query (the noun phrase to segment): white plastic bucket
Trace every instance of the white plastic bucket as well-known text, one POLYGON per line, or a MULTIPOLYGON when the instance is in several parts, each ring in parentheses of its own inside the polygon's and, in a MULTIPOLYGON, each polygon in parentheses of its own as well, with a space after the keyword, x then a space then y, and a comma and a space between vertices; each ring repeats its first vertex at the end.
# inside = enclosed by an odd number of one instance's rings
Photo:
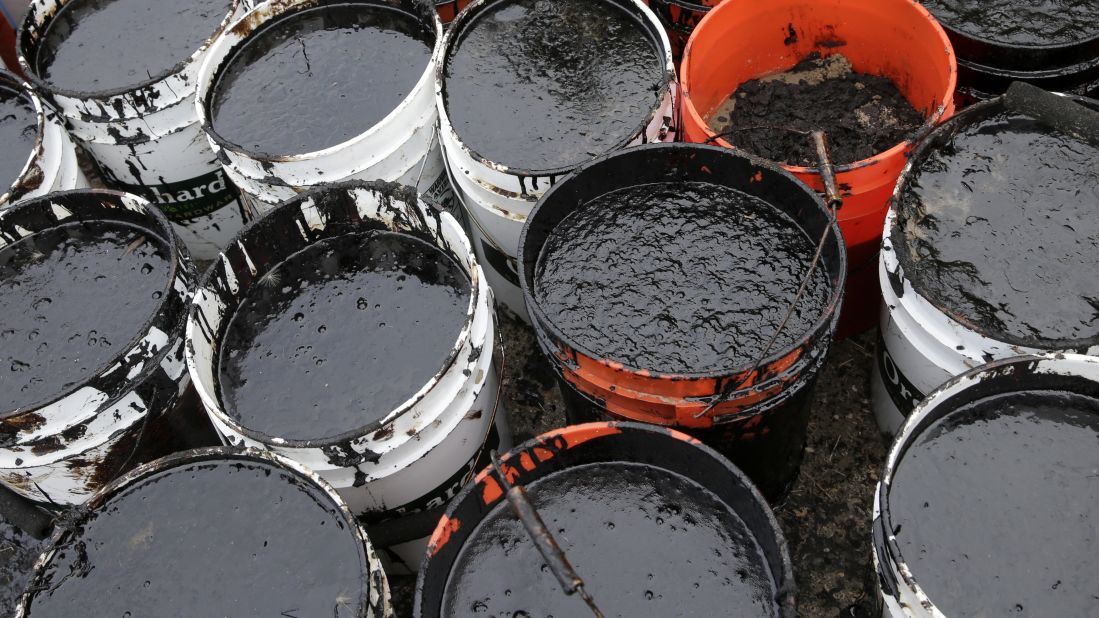
POLYGON ((189 437, 178 430, 188 424, 186 407, 176 405, 190 383, 183 355, 185 316, 195 272, 184 247, 165 216, 140 197, 104 190, 81 190, 55 193, 0 211, 0 247, 44 230, 80 221, 117 221, 140 227, 161 238, 170 248, 170 271, 165 280, 160 305, 144 324, 134 324, 135 339, 110 362, 89 378, 31 408, 6 411, 0 421, 0 481, 31 500, 57 505, 81 504, 129 466, 192 444, 185 443, 189 437), (151 448, 152 457, 142 455, 151 448))
POLYGON ((992 112, 1003 106, 999 98, 973 106, 948 121, 933 133, 913 155, 900 176, 885 223, 879 266, 879 279, 884 300, 881 314, 880 333, 871 383, 873 404, 879 427, 884 434, 894 435, 919 401, 947 380, 994 360, 1053 351, 1075 352, 1092 355, 1099 354, 1099 341, 1046 350, 1009 343, 979 332, 951 317, 919 292, 905 274, 894 243, 898 225, 897 202, 923 152, 930 148, 937 148, 939 143, 972 118, 992 112))
POLYGON ((434 102, 433 76, 442 51, 443 27, 433 4, 424 0, 396 0, 391 3, 411 14, 418 15, 436 35, 432 55, 423 73, 406 98, 382 120, 365 132, 340 144, 322 150, 285 156, 269 156, 249 151, 227 141, 214 130, 208 107, 216 81, 227 61, 260 30, 274 21, 298 11, 325 5, 325 0, 273 0, 257 6, 221 34, 212 44, 198 75, 196 110, 211 146, 228 174, 254 209, 262 213, 316 185, 353 180, 380 180, 414 187, 447 209, 452 209, 452 194, 445 176, 437 132, 437 114, 434 102))
MULTIPOLYGON (((894 533, 888 529, 894 525, 882 508, 887 503, 891 484, 901 459, 908 447, 916 441, 929 426, 946 414, 970 402, 1011 392, 1051 390, 1058 392, 1099 392, 1099 358, 1082 355, 1057 353, 1000 360, 978 368, 952 379, 930 395, 915 408, 900 429, 888 453, 884 473, 876 488, 873 512, 873 561, 879 587, 884 618, 949 618, 936 605, 919 583, 921 574, 913 571, 903 558, 894 533)), ((1028 534, 1031 530, 1004 530, 1005 542, 1009 543, 1011 534, 1028 534)), ((973 556, 973 560, 983 560, 983 556, 973 556)), ((965 569, 965 564, 957 564, 956 568, 965 569)))
MULTIPOLYGON (((516 257, 523 224, 541 195, 574 169, 532 171, 509 168, 505 164, 482 159, 466 145, 451 124, 445 104, 445 57, 463 26, 476 18, 493 0, 476 0, 468 5, 448 28, 435 78, 435 95, 440 121, 440 137, 446 164, 455 195, 465 214, 475 250, 493 290, 500 302, 526 322, 530 322, 520 289, 516 257)), ((666 69, 666 85, 660 99, 647 117, 638 119, 639 130, 622 147, 662 141, 676 141, 674 124, 677 92, 675 67, 667 34, 655 14, 641 0, 614 0, 642 18, 659 45, 666 69)))
MULTIPOLYGON (((35 64, 39 42, 62 5, 64 0, 33 0, 19 34, 18 47, 20 66, 41 94, 60 112, 71 134, 93 158, 109 187, 143 196, 167 213, 195 259, 211 260, 251 216, 238 198, 238 193, 225 176, 204 137, 193 105, 198 69, 215 32, 193 54, 165 74, 156 76, 136 87, 104 92, 81 92, 58 89, 38 77, 35 64)), ((246 8, 246 0, 234 0, 219 28, 219 32, 246 8)))
POLYGON ((498 409, 500 384, 493 352, 498 346, 492 295, 460 225, 450 215, 419 199, 413 189, 388 183, 351 182, 317 188, 274 209, 242 232, 204 277, 196 292, 188 325, 187 362, 200 397, 217 430, 229 444, 261 447, 280 453, 312 469, 339 491, 354 513, 365 517, 372 537, 390 563, 414 571, 443 507, 482 465, 489 450, 510 444, 504 411, 498 409), (266 435, 243 426, 223 408, 216 384, 218 349, 230 319, 251 285, 292 254, 330 235, 341 235, 365 221, 396 231, 426 233, 469 274, 472 287, 466 322, 442 370, 409 399, 376 422, 329 440, 292 440, 266 435))
POLYGON ((15 92, 19 92, 32 102, 37 114, 38 129, 34 148, 27 155, 27 162, 19 176, 0 196, 0 209, 23 200, 31 199, 51 192, 88 187, 87 182, 78 165, 74 146, 54 110, 44 103, 30 86, 12 74, 0 71, 0 86, 15 92))

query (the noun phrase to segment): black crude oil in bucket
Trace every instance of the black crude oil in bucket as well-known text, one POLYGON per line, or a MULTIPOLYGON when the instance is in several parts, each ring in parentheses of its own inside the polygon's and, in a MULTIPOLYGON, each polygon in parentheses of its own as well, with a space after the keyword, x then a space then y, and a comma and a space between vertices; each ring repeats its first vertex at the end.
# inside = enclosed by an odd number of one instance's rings
POLYGON ((50 85, 65 91, 102 92, 132 88, 165 74, 192 55, 225 18, 230 6, 229 0, 189 0, 178 2, 149 2, 145 0, 75 0, 65 4, 52 19, 34 58, 35 68, 39 76, 50 85))
POLYGON ((15 526, 0 513, 0 613, 6 616, 14 615, 16 604, 33 575, 35 562, 42 548, 42 542, 15 526))
POLYGON ((468 275, 440 249, 409 234, 373 231, 348 234, 317 242, 280 263, 252 286, 231 320, 221 349, 218 367, 220 395, 227 412, 250 429, 281 438, 306 440, 334 437, 369 425, 402 404, 441 370, 465 322, 472 287, 468 275))
POLYGON ((30 159, 38 137, 38 119, 36 110, 31 100, 23 94, 0 86, 0 142, 3 146, 0 150, 0 194, 4 193, 17 180, 30 159))
POLYGON ((220 137, 247 150, 272 155, 289 155, 309 153, 335 146, 365 132, 392 112, 411 92, 430 61, 435 34, 420 18, 383 4, 358 3, 322 5, 292 13, 263 27, 225 63, 214 84, 209 102, 213 129, 220 137))
POLYGON ((119 487, 54 537, 54 546, 47 563, 36 574, 27 604, 26 616, 160 616, 181 614, 199 616, 366 616, 369 588, 364 547, 349 526, 353 525, 329 495, 300 475, 262 460, 206 458, 166 467, 157 464, 137 481, 119 487))
POLYGON ((644 23, 610 0, 500 0, 485 7, 480 14, 464 23, 445 59, 444 102, 452 125, 466 146, 478 156, 520 170, 567 170, 603 153, 625 145, 638 134, 661 96, 667 80, 658 43, 644 23))
MULTIPOLYGON (((622 462, 593 464, 571 468, 543 478, 525 487, 530 498, 606 616, 776 616, 776 586, 758 543, 736 512, 706 489, 686 477, 657 467, 622 462)), ((543 558, 506 502, 490 511, 465 543, 453 566, 441 614, 448 617, 487 615, 508 616, 581 616, 589 613, 579 596, 565 596, 556 578, 547 572, 543 558)))
POLYGON ((1057 131, 1029 117, 1006 111, 997 99, 974 108, 957 117, 916 156, 910 178, 905 181, 897 206, 898 222, 893 241, 906 275, 921 294, 954 318, 977 331, 1009 343, 1049 349, 1099 337, 1099 314, 1095 313, 1099 289, 1099 253, 1095 250, 1099 231, 1099 148, 1057 131))
POLYGON ((3 326, 0 335, 0 411, 34 407, 96 374, 130 345, 148 319, 161 304, 170 268, 168 244, 146 230, 119 222, 90 221, 59 226, 29 236, 0 250, 0 314, 3 326))
MULTIPOLYGON (((697 373, 750 364, 760 357, 796 295, 814 254, 815 242, 790 217, 762 200, 731 188, 698 182, 646 184, 614 191, 587 202, 559 223, 546 241, 536 266, 534 295, 547 316, 562 333, 579 347, 630 367, 666 373, 697 373)), ((798 342, 820 318, 832 292, 825 269, 816 268, 806 292, 770 351, 776 352, 798 342)))
POLYGON ((838 165, 871 158, 904 141, 925 122, 924 115, 915 110, 889 78, 854 72, 849 61, 839 53, 823 58, 815 53, 786 72, 751 80, 740 85, 725 103, 716 110, 708 121, 715 132, 724 135, 738 147, 771 160, 789 165, 815 167, 818 161, 815 149, 807 136, 809 131, 822 130, 827 134, 830 154, 838 165))
POLYGON ((1030 0, 923 0, 922 4, 938 19, 958 31, 971 36, 986 38, 999 43, 1023 46, 1040 46, 1072 43, 1099 37, 1099 0, 1056 0, 1036 3, 1030 0))
POLYGON ((926 426, 902 454, 887 494, 891 523, 904 562, 934 605, 947 616, 1008 615, 1051 616, 1086 616, 1094 612, 1099 592, 1093 561, 1099 545, 1095 507, 1099 502, 1099 485, 1095 476, 1099 464, 1099 401, 1089 396, 1052 390, 997 394, 965 404, 926 426))

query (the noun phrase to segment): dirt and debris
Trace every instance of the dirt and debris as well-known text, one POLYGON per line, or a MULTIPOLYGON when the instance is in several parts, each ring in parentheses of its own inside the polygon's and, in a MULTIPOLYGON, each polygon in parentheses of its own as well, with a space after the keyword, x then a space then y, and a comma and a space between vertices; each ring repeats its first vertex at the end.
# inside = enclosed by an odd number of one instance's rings
POLYGON ((827 135, 832 156, 837 164, 851 163, 872 157, 902 142, 923 124, 925 116, 914 108, 887 77, 856 72, 847 58, 838 53, 823 57, 815 51, 790 70, 745 82, 710 116, 709 123, 712 129, 735 146, 771 160, 792 165, 815 166, 817 162, 814 148, 808 137, 808 131, 823 130, 827 135))
MULTIPOLYGON (((873 337, 870 333, 835 345, 817 383, 806 453, 798 479, 784 503, 774 511, 789 543, 797 582, 799 613, 806 618, 868 618, 875 615, 876 592, 871 563, 871 523, 874 488, 882 469, 886 447, 878 431, 871 408, 869 379, 873 360, 873 337)), ((505 402, 517 444, 550 429, 565 426, 564 405, 548 364, 544 361, 530 328, 501 310, 499 320, 508 361, 504 382, 505 402)), ((415 577, 390 577, 396 615, 400 618, 412 617, 415 577)))

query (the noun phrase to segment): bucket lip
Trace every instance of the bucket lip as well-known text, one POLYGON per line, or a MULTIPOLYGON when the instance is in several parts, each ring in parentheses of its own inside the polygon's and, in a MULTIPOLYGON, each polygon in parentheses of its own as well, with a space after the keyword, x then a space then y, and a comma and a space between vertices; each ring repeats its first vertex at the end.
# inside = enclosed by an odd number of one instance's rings
MULTIPOLYGON (((153 461, 143 464, 113 480, 99 490, 83 505, 78 507, 77 518, 71 522, 76 526, 87 520, 93 511, 107 504, 117 493, 154 475, 190 464, 197 464, 204 461, 225 462, 239 461, 253 463, 259 463, 282 470, 313 484, 315 491, 311 497, 320 505, 325 497, 335 506, 348 529, 358 541, 356 550, 359 558, 363 581, 360 608, 369 608, 370 592, 376 587, 370 576, 379 566, 371 562, 369 550, 372 546, 366 533, 359 524, 342 498, 332 485, 314 472, 293 460, 273 452, 252 448, 217 446, 192 449, 174 453, 153 461)), ((67 526, 55 526, 35 563, 32 581, 38 578, 40 573, 50 562, 59 544, 73 529, 67 526)), ((16 604, 16 615, 25 616, 31 600, 29 589, 21 594, 16 604)))
MULTIPOLYGON (((954 94, 957 87, 958 60, 947 33, 929 11, 916 0, 896 0, 908 4, 923 17, 940 39, 949 64, 949 77, 944 97, 937 107, 928 114, 923 124, 903 141, 886 150, 865 159, 833 166, 836 173, 850 172, 875 165, 881 161, 903 156, 906 150, 923 141, 946 116, 953 103, 954 94)), ((691 68, 694 55, 692 51, 696 36, 712 19, 715 23, 722 11, 732 11, 738 9, 741 3, 725 2, 711 9, 699 23, 684 49, 680 75, 682 112, 690 115, 697 125, 703 128, 709 140, 725 148, 736 148, 723 137, 714 139, 717 135, 695 106, 691 94, 691 68)), ((778 162, 772 162, 795 174, 811 175, 821 173, 817 166, 796 166, 778 162)))
MULTIPOLYGON (((592 159, 574 165, 536 170, 512 166, 493 161, 477 152, 463 140, 451 122, 448 110, 446 91, 446 68, 450 52, 462 29, 490 5, 507 2, 512 0, 472 0, 449 25, 444 36, 441 56, 435 68, 435 95, 439 116, 441 131, 446 131, 450 139, 478 163, 497 172, 522 177, 563 177, 583 166, 592 159)), ((657 53, 663 56, 663 75, 658 82, 660 87, 654 95, 654 101, 649 111, 627 138, 606 150, 601 156, 626 148, 639 136, 643 136, 651 122, 656 118, 664 104, 664 100, 670 90, 674 90, 677 84, 675 63, 672 56, 670 40, 660 20, 642 0, 592 0, 605 2, 640 13, 643 24, 656 39, 657 53)))
MULTIPOLYGON (((143 197, 116 190, 87 188, 58 191, 21 202, 0 210, 0 221, 22 210, 66 200, 70 197, 86 196, 104 198, 120 203, 124 201, 133 201, 140 205, 144 214, 150 217, 169 234, 167 238, 156 234, 168 247, 169 269, 159 302, 125 345, 118 348, 118 353, 63 391, 37 402, 12 410, 0 410, 0 420, 12 418, 56 404, 75 393, 117 364, 119 360, 140 344, 154 325, 161 312, 170 299, 176 280, 184 269, 182 263, 184 256, 180 250, 180 241, 174 233, 171 224, 164 214, 143 197)), ((164 358, 173 350, 171 345, 166 345, 154 355, 145 361, 142 370, 127 382, 140 383, 159 367, 164 358)), ((185 312, 175 325, 179 331, 179 337, 183 334, 185 312)), ((51 227, 40 230, 32 235, 39 233, 51 227)), ((173 333, 169 332, 169 344, 173 333)), ((154 233, 149 228, 146 233, 154 233)))
POLYGON ((959 408, 944 405, 956 394, 964 390, 967 384, 977 382, 982 376, 992 376, 1008 371, 1025 370, 1030 367, 1049 363, 1059 365, 1082 366, 1092 365, 1099 371, 1099 358, 1080 354, 1045 353, 1023 355, 998 360, 979 366, 949 380, 933 391, 914 408, 890 445, 875 492, 875 499, 880 511, 872 525, 881 531, 884 555, 891 565, 878 565, 884 570, 894 566, 906 586, 919 598, 928 615, 945 615, 934 604, 905 560, 899 544, 893 531, 892 514, 889 497, 894 474, 909 447, 922 433, 922 425, 936 413, 941 412, 930 423, 946 416, 959 408))
MULTIPOLYGON (((217 419, 245 437, 263 444, 280 447, 308 449, 343 445, 381 429, 414 408, 455 363, 466 341, 470 339, 473 325, 481 298, 481 284, 483 277, 471 247, 463 245, 467 262, 459 265, 464 271, 466 264, 470 265, 470 297, 464 322, 453 345, 437 371, 418 391, 374 421, 360 427, 332 436, 304 439, 292 439, 275 436, 245 426, 225 408, 219 393, 207 391, 207 385, 200 378, 190 343, 186 355, 187 368, 194 378, 195 388, 204 404, 213 403, 213 407, 205 406, 217 419)), ((440 213, 440 234, 443 221, 447 221, 465 236, 460 225, 429 198, 404 185, 385 181, 350 180, 317 185, 293 198, 284 201, 246 225, 226 244, 226 248, 240 243, 261 222, 274 215, 300 206, 301 202, 316 196, 331 192, 349 192, 356 189, 386 193, 403 192, 416 196, 417 202, 408 206, 428 209, 438 209, 440 213)), ((198 292, 208 292, 215 277, 219 262, 225 264, 224 249, 198 280, 186 317, 186 338, 193 342, 201 308, 198 301, 198 292)), ((219 354, 214 354, 210 361, 215 375, 219 364, 219 354)))
MULTIPOLYGON (((6 207, 13 201, 41 186, 35 187, 26 186, 30 180, 30 171, 35 162, 43 155, 46 126, 45 111, 41 100, 35 90, 25 81, 7 70, 0 70, 0 88, 6 88, 20 96, 30 100, 35 111, 37 128, 34 145, 24 165, 16 177, 0 196, 0 207, 6 207)), ((39 183, 45 183, 44 177, 39 183)))
POLYGON ((949 21, 940 18, 928 9, 931 14, 947 33, 961 40, 977 43, 1000 51, 1039 52, 1055 52, 1070 51, 1077 48, 1084 48, 1099 44, 1099 30, 1092 36, 1067 43, 1043 43, 1021 44, 1007 43, 982 35, 967 33, 956 27, 949 21))
MULTIPOLYGON (((405 97, 380 120, 366 130, 339 143, 306 153, 286 154, 272 154, 246 148, 231 141, 215 130, 212 115, 208 109, 219 77, 241 48, 252 42, 255 34, 280 21, 292 18, 301 12, 329 5, 364 5, 381 6, 405 12, 412 6, 421 4, 423 0, 395 0, 388 2, 377 0, 269 0, 256 5, 222 31, 226 33, 248 24, 250 28, 249 32, 230 46, 223 58, 215 61, 212 56, 206 56, 198 73, 195 101, 198 122, 208 137, 217 147, 261 163, 291 163, 315 160, 345 151, 349 147, 372 138, 381 128, 389 125, 410 106, 413 98, 420 92, 429 87, 443 49, 444 30, 443 25, 433 4, 430 13, 435 38, 431 54, 423 72, 405 97), (267 18, 258 21, 260 11, 272 11, 267 18), (395 2, 402 6, 392 6, 395 2)), ((222 33, 218 34, 211 47, 222 42, 222 33)), ((422 18, 427 15, 412 15, 422 18)))
MULTIPOLYGON (((36 64, 27 59, 23 52, 24 48, 33 46, 36 52, 41 41, 34 43, 30 40, 30 31, 41 29, 41 35, 51 25, 57 14, 67 3, 76 0, 56 0, 57 8, 39 27, 34 24, 35 11, 28 11, 21 24, 17 34, 16 47, 20 66, 30 82, 44 92, 73 99, 88 100, 105 100, 138 92, 150 88, 171 77, 182 73, 191 65, 201 59, 216 38, 230 25, 237 10, 246 0, 229 0, 227 11, 215 30, 207 36, 199 47, 188 56, 171 67, 147 79, 128 86, 116 87, 95 91, 86 91, 59 87, 40 77, 36 69, 36 64)), ((40 6, 43 0, 31 0, 40 6)))
MULTIPOLYGON (((937 126, 910 154, 906 165, 899 177, 889 201, 886 225, 883 235, 883 244, 893 245, 894 234, 907 239, 900 227, 901 198, 909 188, 921 163, 933 152, 937 151, 939 143, 966 127, 983 119, 988 115, 1003 111, 1004 94, 972 105, 937 126)), ((943 302, 940 298, 926 293, 916 280, 909 276, 903 277, 929 304, 948 318, 965 328, 986 337, 1012 345, 1037 350, 1084 350, 1099 344, 1099 332, 1091 337, 1075 339, 1030 339, 976 325, 943 302)), ((902 270, 911 264, 901 247, 893 246, 893 252, 902 270)), ((1059 94, 1074 101, 1090 103, 1099 111, 1099 100, 1073 95, 1059 94)))
MULTIPOLYGON (((769 504, 746 474, 724 456, 696 439, 675 429, 628 421, 602 421, 568 426, 548 431, 514 447, 505 453, 500 454, 500 463, 507 463, 513 459, 520 460, 522 454, 558 437, 572 438, 575 444, 591 441, 626 432, 651 435, 660 439, 669 438, 688 443, 699 449, 700 453, 716 461, 745 488, 753 501, 760 505, 767 527, 774 532, 776 544, 781 559, 777 569, 788 581, 784 583, 776 581, 776 602, 781 616, 796 617, 796 583, 787 540, 769 504)), ((473 479, 449 502, 443 515, 431 535, 427 551, 418 568, 414 596, 413 617, 423 618, 422 600, 427 572, 434 558, 432 547, 436 539, 446 534, 448 523, 453 520, 458 509, 479 487, 480 483, 493 474, 491 465, 478 471, 473 479)), ((625 462, 629 460, 615 460, 625 462)))
POLYGON ((1093 58, 1081 60, 1070 65, 1036 70, 1023 70, 1011 68, 1003 68, 964 58, 958 58, 958 66, 976 72, 1003 78, 1013 79, 1017 81, 1029 81, 1047 79, 1055 79, 1089 72, 1099 68, 1099 53, 1093 58))
MULTIPOLYGON (((772 162, 738 149, 697 143, 676 142, 647 144, 605 154, 577 168, 573 175, 558 183, 545 192, 528 216, 520 236, 518 255, 522 266, 531 222, 536 219, 543 205, 569 180, 615 157, 634 156, 648 151, 669 150, 686 150, 709 151, 716 155, 742 158, 785 179, 797 190, 801 191, 817 205, 822 215, 829 217, 821 196, 796 178, 788 171, 772 162)), ((525 268, 519 267, 518 274, 525 303, 535 325, 545 329, 554 337, 578 352, 602 364, 621 368, 632 373, 650 375, 657 378, 695 380, 718 379, 752 370, 755 360, 735 366, 711 368, 703 371, 681 372, 658 372, 628 365, 619 360, 609 359, 577 344, 564 334, 544 311, 533 295, 534 281, 528 281, 525 268)), ((847 275, 847 254, 842 232, 837 220, 830 222, 831 230, 829 242, 837 242, 840 276, 819 316, 807 330, 799 336, 795 343, 777 350, 758 363, 760 370, 784 358, 794 350, 802 346, 816 334, 828 328, 837 316, 843 298, 847 275)))

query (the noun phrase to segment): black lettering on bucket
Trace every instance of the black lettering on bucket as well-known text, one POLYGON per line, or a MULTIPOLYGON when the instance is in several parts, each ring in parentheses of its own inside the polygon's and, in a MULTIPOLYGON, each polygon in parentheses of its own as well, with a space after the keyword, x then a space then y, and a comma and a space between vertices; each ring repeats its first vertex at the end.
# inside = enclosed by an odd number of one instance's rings
POLYGON ((115 188, 142 196, 158 206, 168 218, 174 221, 184 221, 210 214, 236 201, 239 196, 238 190, 225 176, 225 172, 219 169, 205 175, 177 182, 154 185, 135 185, 114 180, 111 183, 115 188))
POLYGON ((444 212, 449 212, 460 223, 464 225, 464 214, 458 204, 446 172, 444 170, 423 194, 428 197, 438 204, 444 212))
POLYGON ((508 256, 499 250, 492 244, 480 239, 481 246, 487 261, 491 267, 508 281, 517 287, 521 286, 520 285, 517 269, 517 260, 508 256))
POLYGON ((876 361, 886 390, 894 404, 905 417, 909 416, 914 407, 926 396, 910 382, 899 369, 890 354, 881 335, 879 334, 876 349, 876 361))

